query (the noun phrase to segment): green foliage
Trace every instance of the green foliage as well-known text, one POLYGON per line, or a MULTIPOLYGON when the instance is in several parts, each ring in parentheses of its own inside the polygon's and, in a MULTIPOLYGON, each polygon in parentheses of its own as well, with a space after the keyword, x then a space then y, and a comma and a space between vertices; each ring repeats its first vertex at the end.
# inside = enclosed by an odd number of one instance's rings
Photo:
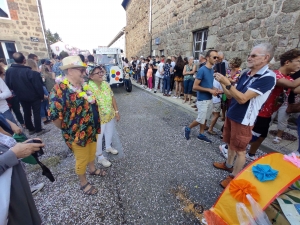
POLYGON ((49 30, 51 29, 46 30, 46 34, 45 32, 46 38, 47 40, 50 45, 58 41, 62 41, 62 40, 58 33, 53 33, 49 30))

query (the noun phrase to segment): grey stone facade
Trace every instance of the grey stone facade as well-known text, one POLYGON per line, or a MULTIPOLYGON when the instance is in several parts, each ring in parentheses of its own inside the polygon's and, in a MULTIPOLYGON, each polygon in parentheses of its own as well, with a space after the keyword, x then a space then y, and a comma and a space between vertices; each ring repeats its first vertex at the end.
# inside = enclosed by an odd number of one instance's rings
MULTIPOLYGON (((269 42, 273 44, 276 49, 275 60, 278 60, 278 56, 286 50, 296 47, 299 41, 300 23, 300 0, 152 0, 152 30, 151 34, 152 44, 151 48, 157 54, 160 50, 164 50, 164 55, 176 55, 181 54, 187 56, 193 55, 193 35, 195 31, 208 28, 207 49, 213 48, 225 52, 226 58, 241 57, 244 61, 253 45, 263 42, 269 42), (156 45, 154 41, 157 37, 161 39, 160 45, 156 45)), ((129 57, 137 54, 148 55, 150 52, 150 45, 146 38, 140 38, 141 34, 137 34, 140 26, 149 27, 149 14, 148 6, 143 6, 143 1, 131 0, 127 6, 126 10, 127 18, 127 40, 133 36, 137 37, 133 44, 140 47, 132 48, 132 42, 127 41, 126 48, 133 50, 128 51, 129 57), (143 10, 135 11, 134 15, 131 13, 133 8, 143 10), (135 18, 144 18, 141 23, 135 18), (135 29, 130 29, 130 27, 135 27, 135 29)))
POLYGON ((33 53, 37 55, 41 58, 48 58, 49 56, 45 42, 42 30, 42 26, 39 15, 37 1, 35 0, 7 0, 10 17, 9 19, 0 18, 0 40, 4 42, 11 42, 15 43, 17 50, 21 52, 26 56, 30 53, 33 53), (38 38, 38 42, 31 41, 31 37, 38 38))

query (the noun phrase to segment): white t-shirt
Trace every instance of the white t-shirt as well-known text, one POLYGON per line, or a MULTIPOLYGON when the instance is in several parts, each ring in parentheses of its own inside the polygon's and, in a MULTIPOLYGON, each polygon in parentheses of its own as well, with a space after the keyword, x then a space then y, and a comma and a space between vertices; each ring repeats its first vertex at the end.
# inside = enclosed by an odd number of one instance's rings
MULTIPOLYGON (((176 64, 173 60, 171 63, 171 64, 173 71, 176 64)), ((170 73, 173 74, 174 74, 174 72, 170 73)))
POLYGON ((141 63, 141 70, 144 71, 145 69, 146 63, 141 63))
MULTIPOLYGON (((213 87, 218 89, 219 90, 223 90, 223 89, 220 83, 215 79, 214 79, 213 83, 213 87)), ((213 96, 212 100, 214 104, 216 103, 220 103, 221 101, 221 94, 219 94, 219 97, 215 96, 213 96)))
POLYGON ((163 66, 164 68, 164 62, 160 62, 157 67, 158 69, 155 75, 156 77, 163 78, 164 71, 163 66))
POLYGON ((11 92, 4 81, 0 78, 0 112, 3 113, 8 110, 9 110, 9 107, 6 101, 6 99, 12 96, 12 93, 11 92))

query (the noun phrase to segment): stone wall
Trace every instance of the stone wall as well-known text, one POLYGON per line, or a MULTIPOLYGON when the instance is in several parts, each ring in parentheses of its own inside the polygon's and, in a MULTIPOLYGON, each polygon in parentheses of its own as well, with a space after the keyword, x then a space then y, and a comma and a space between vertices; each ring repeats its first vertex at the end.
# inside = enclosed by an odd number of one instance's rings
POLYGON ((131 0, 126 9, 126 16, 127 22, 125 30, 126 44, 126 57, 139 56, 143 55, 144 56, 148 56, 150 53, 150 45, 151 37, 149 33, 149 18, 150 0, 131 0))
MULTIPOLYGON (((207 48, 213 48, 225 52, 226 58, 239 57, 246 61, 246 57, 253 45, 262 42, 270 42, 275 46, 276 50, 275 59, 278 60, 278 56, 286 50, 296 47, 299 41, 300 23, 300 0, 153 0, 152 5, 152 50, 160 50, 164 49, 165 55, 181 54, 187 56, 193 55, 193 32, 205 28, 209 29, 207 44, 207 48), (161 41, 160 45, 155 45, 154 40, 159 37, 161 41)), ((135 17, 127 17, 127 22, 138 28, 139 24, 134 22, 135 17)), ((138 46, 147 45, 143 39, 138 39, 138 46)), ((134 0, 136 9, 141 5, 134 0)), ((127 48, 132 48, 130 42, 127 42, 127 48)), ((137 52, 141 49, 135 48, 137 52)))
POLYGON ((45 58, 49 57, 47 51, 46 45, 42 31, 42 24, 41 26, 36 0, 7 0, 11 19, 0 19, 0 41, 14 41, 16 45, 18 51, 22 52, 26 57, 29 53, 33 53, 37 55, 41 58, 45 58), (30 37, 37 37, 39 40, 39 42, 31 42, 30 37))

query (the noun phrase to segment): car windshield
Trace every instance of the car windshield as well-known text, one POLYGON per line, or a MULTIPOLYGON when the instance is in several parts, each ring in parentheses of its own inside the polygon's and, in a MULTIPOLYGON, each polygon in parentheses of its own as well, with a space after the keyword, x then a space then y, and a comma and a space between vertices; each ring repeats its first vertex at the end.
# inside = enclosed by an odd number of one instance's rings
POLYGON ((117 63, 117 59, 115 54, 110 54, 112 55, 106 54, 97 54, 96 56, 96 60, 97 64, 106 64, 115 65, 117 63))

